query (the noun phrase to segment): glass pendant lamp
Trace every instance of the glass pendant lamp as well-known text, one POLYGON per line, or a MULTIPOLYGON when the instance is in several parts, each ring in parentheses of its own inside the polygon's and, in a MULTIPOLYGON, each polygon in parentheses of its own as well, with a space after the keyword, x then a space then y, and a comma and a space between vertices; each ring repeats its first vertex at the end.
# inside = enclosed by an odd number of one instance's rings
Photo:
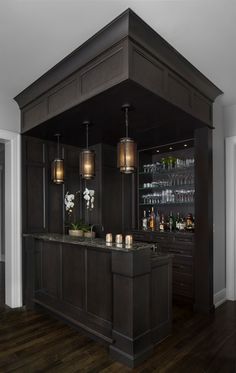
POLYGON ((120 141, 117 146, 117 166, 120 170, 121 173, 129 174, 134 172, 136 168, 136 162, 137 144, 128 135, 128 113, 131 107, 130 104, 126 104, 122 106, 122 110, 124 110, 125 114, 125 123, 126 133, 125 137, 121 138, 120 141))
POLYGON ((63 184, 64 182, 64 161, 61 157, 60 159, 60 144, 59 142, 60 134, 55 134, 55 135, 57 138, 57 158, 53 160, 52 165, 51 172, 51 176, 53 183, 58 184, 63 184))
POLYGON ((95 175, 95 155, 94 151, 88 149, 88 129, 91 124, 90 122, 86 121, 82 124, 86 126, 86 149, 83 150, 80 154, 80 173, 83 179, 88 180, 92 179, 95 175))

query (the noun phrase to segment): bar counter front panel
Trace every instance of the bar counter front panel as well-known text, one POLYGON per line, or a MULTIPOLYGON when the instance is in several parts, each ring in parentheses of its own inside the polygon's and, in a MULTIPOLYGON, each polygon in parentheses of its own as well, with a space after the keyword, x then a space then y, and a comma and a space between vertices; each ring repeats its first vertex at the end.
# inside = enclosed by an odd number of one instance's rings
POLYGON ((168 336, 171 332, 172 308, 172 255, 159 255, 152 252, 152 245, 145 243, 135 243, 131 248, 111 246, 106 246, 105 241, 101 239, 78 239, 58 234, 24 235, 24 246, 26 261, 26 305, 29 309, 38 305, 52 312, 78 328, 87 332, 90 336, 103 342, 109 346, 110 356, 131 367, 135 366, 149 356, 152 352, 154 345, 168 336))

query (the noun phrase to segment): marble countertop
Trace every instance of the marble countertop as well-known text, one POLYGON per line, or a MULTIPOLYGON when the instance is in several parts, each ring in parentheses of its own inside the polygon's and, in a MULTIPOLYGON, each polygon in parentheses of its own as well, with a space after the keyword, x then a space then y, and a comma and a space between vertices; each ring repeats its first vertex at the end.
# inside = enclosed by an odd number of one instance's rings
POLYGON ((111 250, 128 252, 146 249, 152 249, 153 244, 149 244, 144 242, 140 242, 136 241, 130 246, 123 244, 116 244, 114 243, 110 244, 106 244, 105 239, 101 238, 85 238, 75 237, 67 235, 50 233, 46 234, 42 233, 33 233, 31 234, 23 234, 24 237, 31 237, 42 240, 63 243, 68 244, 83 245, 83 246, 99 248, 111 250))

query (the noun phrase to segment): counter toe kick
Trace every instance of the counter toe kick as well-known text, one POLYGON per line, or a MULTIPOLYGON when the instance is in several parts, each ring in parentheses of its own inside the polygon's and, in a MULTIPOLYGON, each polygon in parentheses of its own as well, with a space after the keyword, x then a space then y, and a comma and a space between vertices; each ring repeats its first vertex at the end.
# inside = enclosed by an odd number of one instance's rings
POLYGON ((152 245, 139 242, 128 249, 124 247, 118 248, 114 246, 107 247, 103 239, 85 240, 72 239, 62 235, 44 234, 34 235, 24 235, 24 254, 26 259, 25 280, 25 304, 29 308, 39 305, 60 317, 64 320, 90 335, 91 337, 109 345, 109 351, 112 358, 132 367, 136 366, 152 354, 154 345, 171 334, 172 310, 172 260, 170 255, 153 255, 152 245))

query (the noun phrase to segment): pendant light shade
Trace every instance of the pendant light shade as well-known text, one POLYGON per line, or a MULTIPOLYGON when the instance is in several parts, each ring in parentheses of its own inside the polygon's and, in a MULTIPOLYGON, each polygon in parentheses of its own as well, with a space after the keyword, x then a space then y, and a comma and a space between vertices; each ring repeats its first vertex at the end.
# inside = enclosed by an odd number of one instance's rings
POLYGON ((134 172, 136 168, 136 164, 137 162, 136 158, 137 150, 137 145, 134 141, 134 140, 129 137, 128 136, 128 111, 130 110, 130 106, 131 105, 127 104, 122 106, 122 108, 125 112, 126 137, 120 139, 120 141, 117 146, 117 166, 120 170, 121 173, 129 174, 134 172))
POLYGON ((95 152, 91 150, 88 149, 88 128, 90 124, 90 122, 87 122, 87 121, 83 123, 86 127, 86 149, 83 150, 80 154, 80 173, 83 179, 88 180, 92 179, 95 175, 95 152))
POLYGON ((117 146, 118 167, 120 170, 120 172, 128 174, 128 173, 132 173, 135 171, 136 165, 136 160, 137 144, 130 138, 128 137, 124 137, 126 138, 121 138, 120 141, 117 146))
POLYGON ((57 137, 57 158, 53 160, 51 170, 51 176, 53 183, 58 184, 63 184, 64 182, 64 160, 60 158, 59 153, 59 139, 60 135, 58 134, 54 135, 57 137))

